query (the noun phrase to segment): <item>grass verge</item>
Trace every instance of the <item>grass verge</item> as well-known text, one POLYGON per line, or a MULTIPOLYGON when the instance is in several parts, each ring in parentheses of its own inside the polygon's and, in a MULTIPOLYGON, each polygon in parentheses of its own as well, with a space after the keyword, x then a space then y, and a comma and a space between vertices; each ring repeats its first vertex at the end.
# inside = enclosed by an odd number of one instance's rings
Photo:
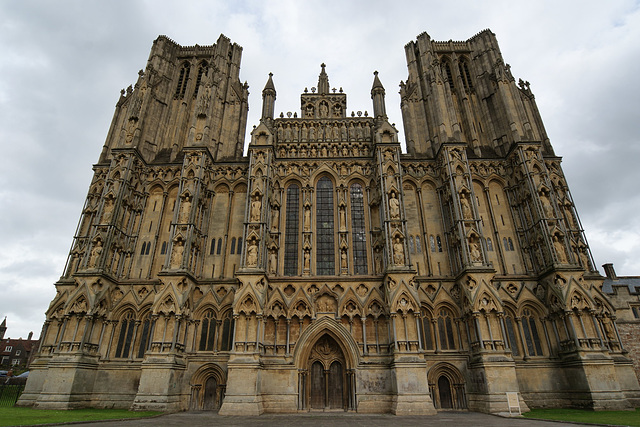
POLYGON ((605 424, 611 425, 632 426, 640 427, 640 407, 633 411, 593 411, 574 409, 532 409, 530 412, 523 414, 526 418, 577 422, 582 423, 605 424))
POLYGON ((148 417, 161 414, 161 412, 150 411, 136 412, 121 409, 87 409, 65 410, 44 410, 28 408, 21 408, 14 407, 10 408, 0 408, 0 426, 13 426, 63 423, 68 422, 95 421, 115 419, 131 419, 148 417))

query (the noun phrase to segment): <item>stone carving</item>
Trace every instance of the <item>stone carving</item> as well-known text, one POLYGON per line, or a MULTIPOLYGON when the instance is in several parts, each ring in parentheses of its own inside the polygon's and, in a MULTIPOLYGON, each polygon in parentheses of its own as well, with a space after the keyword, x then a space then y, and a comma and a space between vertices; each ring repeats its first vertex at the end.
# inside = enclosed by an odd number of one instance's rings
POLYGON ((98 239, 95 243, 90 255, 89 266, 91 267, 95 267, 98 259, 102 252, 103 247, 102 246, 102 241, 98 239))
POLYGON ((393 254, 394 264, 397 265, 404 265, 405 261, 404 248, 403 243, 400 237, 396 237, 393 244, 393 254))
POLYGON ((258 248, 257 243, 255 239, 252 239, 249 243, 248 247, 247 248, 247 264, 249 267, 253 267, 257 266, 258 254, 258 248))
POLYGON ((269 273, 274 274, 276 274, 277 268, 277 250, 274 248, 270 250, 269 257, 269 273))
POLYGON ((271 229, 272 231, 277 232, 279 228, 279 217, 280 211, 278 206, 274 205, 272 208, 271 217, 271 229))
POLYGON ((554 235, 553 238, 553 245, 557 255, 558 261, 561 263, 565 263, 567 262, 567 258, 565 248, 563 243, 558 235, 554 235))
POLYGON ((466 219, 472 219, 473 217, 471 208, 467 194, 464 191, 460 196, 460 200, 463 218, 466 219))
POLYGON ((396 196, 395 191, 391 191, 389 198, 389 202, 390 218, 393 219, 399 219, 400 217, 400 207, 399 202, 396 196))
POLYGON ((180 267, 182 261, 184 249, 184 244, 183 240, 179 239, 174 242, 174 244, 170 264, 171 268, 176 268, 180 267))
POLYGON ((259 195, 255 195, 252 202, 251 201, 250 216, 250 221, 253 222, 257 222, 260 220, 261 208, 262 204, 261 203, 261 199, 259 195))

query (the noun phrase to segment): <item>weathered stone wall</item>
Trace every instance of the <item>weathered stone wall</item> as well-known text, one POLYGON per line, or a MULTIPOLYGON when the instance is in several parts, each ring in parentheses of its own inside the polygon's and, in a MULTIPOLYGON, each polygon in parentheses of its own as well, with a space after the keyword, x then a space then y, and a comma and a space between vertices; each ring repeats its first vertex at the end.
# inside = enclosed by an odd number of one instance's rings
POLYGON ((618 329, 623 346, 628 352, 627 356, 632 360, 636 375, 640 382, 640 321, 631 321, 627 322, 618 322, 618 329))

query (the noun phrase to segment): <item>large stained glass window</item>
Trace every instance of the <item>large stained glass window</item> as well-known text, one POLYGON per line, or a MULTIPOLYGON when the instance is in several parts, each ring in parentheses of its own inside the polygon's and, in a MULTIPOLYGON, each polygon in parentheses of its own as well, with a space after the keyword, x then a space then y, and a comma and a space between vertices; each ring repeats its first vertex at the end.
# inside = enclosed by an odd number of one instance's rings
POLYGON ((351 220, 352 236, 353 256, 354 274, 366 274, 367 272, 366 234, 365 230, 364 211, 363 190, 361 184, 353 184, 350 188, 351 210, 351 220))
POLYGON ((317 182, 316 201, 316 237, 317 241, 316 256, 316 271, 317 275, 335 275, 335 256, 334 233, 334 215, 333 184, 329 178, 323 177, 317 182))
POLYGON ((299 188, 297 184, 292 184, 287 188, 286 197, 286 214, 285 237, 284 274, 288 276, 298 275, 298 260, 299 212, 299 188))

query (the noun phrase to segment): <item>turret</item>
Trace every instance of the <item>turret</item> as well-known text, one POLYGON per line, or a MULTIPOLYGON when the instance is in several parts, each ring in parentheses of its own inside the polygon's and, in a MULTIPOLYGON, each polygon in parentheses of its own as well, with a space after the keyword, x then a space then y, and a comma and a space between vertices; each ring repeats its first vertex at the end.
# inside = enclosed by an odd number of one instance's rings
POLYGON ((321 72, 319 76, 318 87, 318 92, 320 95, 324 95, 329 94, 329 85, 328 76, 325 71, 326 64, 322 63, 321 66, 321 72))
POLYGON ((387 119, 385 101, 385 90, 378 77, 378 72, 374 70, 374 80, 373 85, 371 91, 371 97, 373 101, 373 110, 375 119, 387 119))
POLYGON ((269 73, 269 77, 267 82, 262 92, 263 103, 262 108, 262 113, 261 120, 273 120, 274 116, 274 111, 276 96, 276 92, 274 84, 272 79, 273 73, 269 73))

